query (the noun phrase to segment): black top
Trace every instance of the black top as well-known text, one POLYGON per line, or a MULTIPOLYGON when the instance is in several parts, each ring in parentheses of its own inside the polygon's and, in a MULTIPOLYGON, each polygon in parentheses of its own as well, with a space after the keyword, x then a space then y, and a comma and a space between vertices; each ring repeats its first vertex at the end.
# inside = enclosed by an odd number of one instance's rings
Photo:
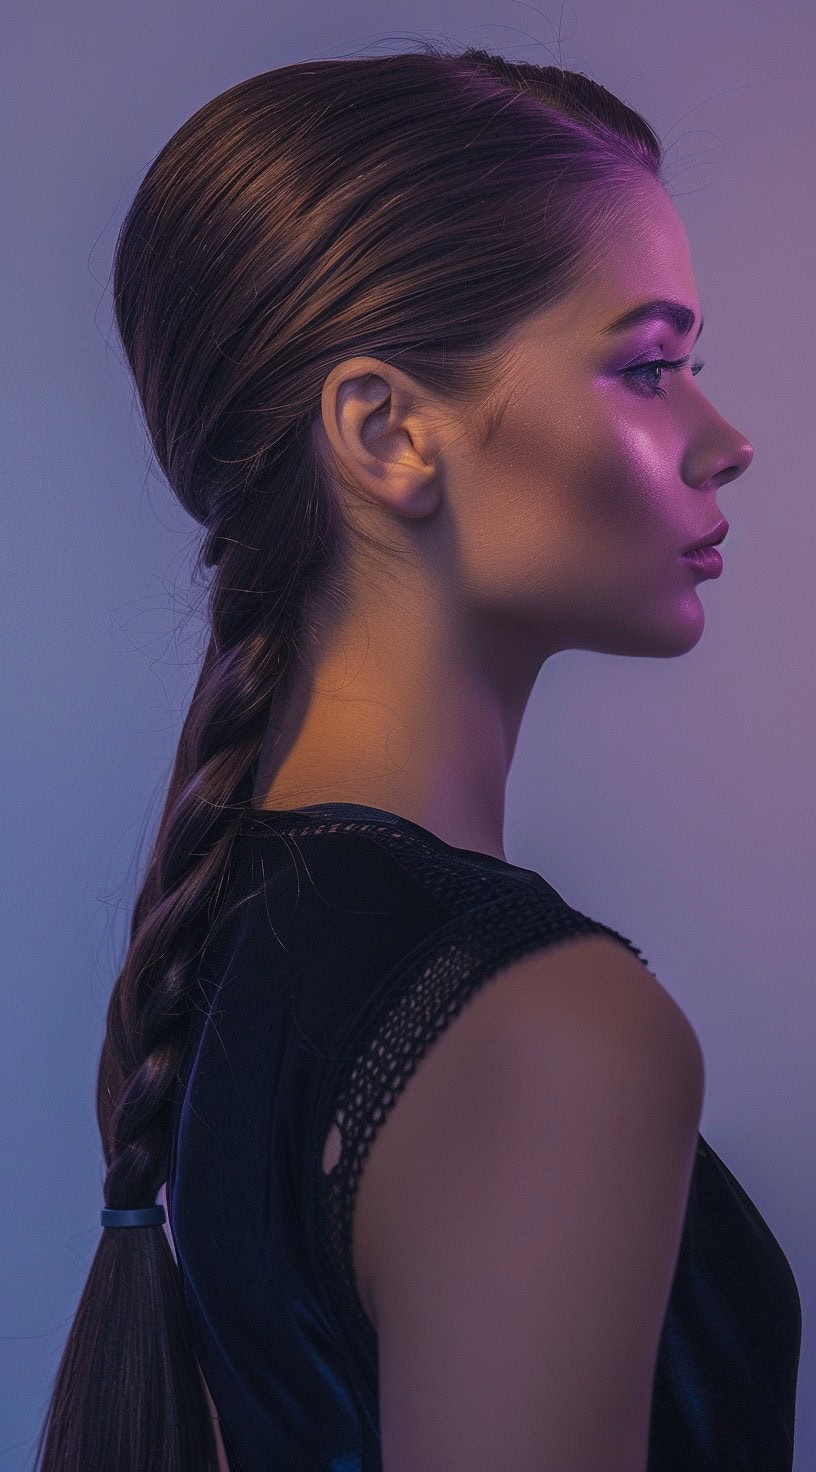
MULTIPOLYGON (((200 1365, 217 1408, 232 1472, 381 1472, 376 1335, 357 1295, 351 1252, 351 1214, 361 1167, 377 1129, 425 1052, 477 988, 517 956, 568 936, 604 932, 647 961, 625 936, 575 910, 536 872, 451 844, 401 816, 359 804, 328 803, 294 810, 248 812, 233 851, 226 899, 198 964, 190 1037, 179 1077, 167 1194, 169 1219, 200 1365), (330 1174, 322 1170, 323 1145, 337 1113, 342 1127, 342 1155, 330 1174)), ((802 1317, 796 1281, 778 1242, 753 1203, 710 1145, 699 1136, 679 1253, 660 1341, 652 1402, 648 1472, 790 1472, 802 1317)))

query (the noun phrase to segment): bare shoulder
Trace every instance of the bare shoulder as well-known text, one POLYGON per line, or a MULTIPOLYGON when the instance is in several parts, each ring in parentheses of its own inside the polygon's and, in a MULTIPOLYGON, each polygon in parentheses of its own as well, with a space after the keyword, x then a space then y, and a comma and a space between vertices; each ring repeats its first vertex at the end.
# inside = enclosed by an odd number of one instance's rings
POLYGON ((633 951, 610 935, 593 933, 569 937, 529 952, 496 971, 483 982, 421 1060, 414 1077, 380 1132, 390 1140, 379 1147, 382 1157, 409 1141, 436 1138, 441 1113, 454 1130, 467 1127, 468 1112, 477 1107, 480 1114, 521 1107, 517 1089, 533 1090, 545 1110, 555 1103, 555 1094, 564 1090, 563 1103, 578 1102, 573 1084, 603 1099, 625 1067, 630 1089, 653 1089, 699 1112, 704 1088, 704 1059, 697 1035, 681 1007, 633 951))
POLYGON ((385 1472, 466 1468, 559 1466, 574 1472, 645 1468, 651 1390, 659 1337, 676 1260, 695 1150, 704 1085, 703 1055, 694 1030, 679 1006, 633 951, 606 933, 566 938, 528 953, 489 976, 431 1046, 379 1128, 363 1167, 353 1219, 353 1246, 358 1288, 379 1339, 382 1430, 385 1472))
MULTIPOLYGON (((699 1040, 685 1012, 657 978, 627 946, 605 932, 569 937, 554 945, 532 951, 497 974, 475 1000, 469 1023, 475 1035, 485 1026, 508 1051, 505 1063, 517 1055, 522 1066, 531 1051, 541 1050, 550 1068, 557 1067, 563 1048, 572 1063, 580 1053, 597 1070, 600 1087, 604 1087, 605 1062, 614 1069, 617 1060, 628 1056, 645 1082, 650 1076, 650 1060, 671 1066, 670 1082, 675 1085, 687 1084, 692 1096, 704 1088, 704 1062, 699 1040)), ((468 1047, 466 1026, 450 1047, 468 1047)))

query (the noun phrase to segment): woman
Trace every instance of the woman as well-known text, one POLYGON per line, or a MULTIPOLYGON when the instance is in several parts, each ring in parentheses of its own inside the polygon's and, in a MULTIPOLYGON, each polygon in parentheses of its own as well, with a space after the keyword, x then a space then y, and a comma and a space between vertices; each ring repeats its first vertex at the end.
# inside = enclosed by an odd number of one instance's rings
POLYGON ((687 550, 724 534, 717 492, 748 468, 754 451, 698 388, 690 352, 704 324, 685 234, 662 177, 662 147, 640 115, 584 75, 425 45, 417 53, 286 66, 230 87, 187 121, 151 164, 120 231, 113 278, 117 320, 157 458, 182 505, 205 529, 199 571, 211 568, 211 633, 109 1011, 99 1073, 98 1114, 107 1169, 102 1237, 67 1343, 38 1449, 43 1472, 258 1472, 262 1470, 659 1472, 790 1468, 801 1317, 795 1280, 770 1228, 699 1132, 705 1066, 693 1027, 627 938, 569 906, 540 875, 507 862, 503 844, 504 789, 527 699, 545 659, 568 648, 665 658, 693 649, 705 625, 698 584, 719 565, 687 550))

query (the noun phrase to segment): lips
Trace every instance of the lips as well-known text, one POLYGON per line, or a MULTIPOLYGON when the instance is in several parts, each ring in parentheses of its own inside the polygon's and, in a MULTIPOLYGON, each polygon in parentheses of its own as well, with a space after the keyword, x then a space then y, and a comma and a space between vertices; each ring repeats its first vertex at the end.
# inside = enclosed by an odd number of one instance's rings
POLYGON ((715 546, 723 541, 729 529, 729 523, 724 518, 707 534, 700 540, 688 547, 684 549, 683 555, 698 550, 702 548, 715 546))

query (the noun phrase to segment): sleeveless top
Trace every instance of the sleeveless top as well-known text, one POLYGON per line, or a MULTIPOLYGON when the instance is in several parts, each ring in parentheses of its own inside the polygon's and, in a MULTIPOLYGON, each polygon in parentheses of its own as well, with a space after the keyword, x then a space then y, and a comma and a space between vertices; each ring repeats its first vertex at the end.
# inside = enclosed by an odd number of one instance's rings
MULTIPOLYGON (((292 810, 249 810, 234 845, 223 905, 195 967, 194 1006, 173 1109, 167 1188, 168 1217, 198 1360, 217 1409, 230 1472, 381 1472, 376 1337, 357 1293, 352 1258, 352 1210, 361 1167, 379 1126, 426 1051, 489 976, 526 952, 578 934, 609 934, 649 964, 628 938, 573 908, 537 872, 446 842, 409 819, 360 804, 328 803, 292 810), (341 1157, 327 1174, 321 1165, 326 1138, 335 1121, 342 1127, 341 1157)), ((653 1389, 647 1472, 791 1472, 802 1311, 795 1277, 769 1225, 711 1145, 699 1135, 679 1252, 660 1341, 653 1389)))

